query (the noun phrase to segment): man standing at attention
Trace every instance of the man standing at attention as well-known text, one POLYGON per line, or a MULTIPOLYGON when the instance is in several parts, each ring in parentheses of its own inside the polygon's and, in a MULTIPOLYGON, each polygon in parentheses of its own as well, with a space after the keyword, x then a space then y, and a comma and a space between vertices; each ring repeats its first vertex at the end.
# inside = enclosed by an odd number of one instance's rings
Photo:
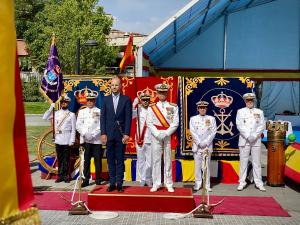
POLYGON ((173 186, 172 175, 172 169, 171 146, 171 136, 176 130, 179 124, 178 108, 176 104, 166 101, 168 93, 169 87, 167 84, 156 84, 155 87, 158 96, 159 102, 150 105, 148 111, 147 120, 147 124, 151 132, 152 136, 152 160, 153 164, 152 173, 153 185, 150 192, 156 192, 160 188, 161 184, 161 163, 162 153, 164 156, 164 183, 169 193, 170 192, 174 192, 173 186))
POLYGON ((193 141, 192 149, 194 158, 195 166, 195 183, 194 190, 197 191, 201 188, 202 182, 202 173, 205 173, 202 170, 202 164, 205 163, 204 161, 205 150, 208 149, 208 156, 207 154, 208 159, 206 179, 206 190, 211 192, 210 181, 210 168, 211 154, 213 150, 213 140, 215 136, 217 131, 215 118, 212 116, 206 115, 207 110, 208 102, 204 101, 200 101, 196 104, 199 115, 193 116, 190 119, 189 126, 193 141))
POLYGON ((147 123, 146 123, 148 107, 150 102, 150 95, 146 92, 142 92, 140 96, 135 99, 133 105, 133 118, 136 118, 136 122, 137 126, 136 131, 136 141, 137 163, 137 171, 139 175, 140 179, 140 186, 146 186, 144 185, 151 186, 152 184, 152 161, 151 157, 152 153, 151 144, 151 135, 150 131, 147 127, 147 123), (140 98, 141 104, 138 104, 140 98))
POLYGON ((246 107, 242 108, 237 111, 236 122, 237 128, 240 133, 239 139, 240 159, 240 165, 239 184, 237 188, 238 191, 242 191, 246 185, 246 181, 247 169, 249 158, 250 152, 252 157, 253 173, 255 185, 261 191, 266 191, 263 185, 261 171, 261 135, 265 127, 265 123, 263 111, 259 109, 254 107, 255 93, 247 93, 243 95, 244 102, 245 100, 246 107))
MULTIPOLYGON (((63 96, 60 102, 61 104, 61 109, 55 112, 54 122, 55 136, 55 145, 58 163, 58 177, 55 182, 58 183, 63 181, 69 184, 70 180, 69 162, 70 160, 70 146, 74 145, 75 140, 76 128, 76 119, 75 114, 68 110, 68 106, 71 100, 68 96, 63 96)), ((56 104, 52 103, 48 111, 45 112, 43 119, 49 119, 54 117, 50 116, 55 105, 56 104)))
POLYGON ((79 111, 77 119, 76 128, 80 135, 80 144, 84 144, 85 151, 84 152, 84 171, 83 169, 84 176, 84 180, 81 186, 85 187, 89 185, 90 173, 90 166, 91 158, 94 157, 94 162, 96 174, 96 185, 100 185, 102 181, 101 175, 102 169, 102 165, 103 149, 101 148, 100 131, 100 109, 95 106, 96 100, 98 93, 89 93, 86 98, 87 100, 87 107, 79 111))
POLYGON ((132 105, 129 97, 121 94, 120 92, 121 88, 121 80, 117 77, 111 78, 111 86, 112 94, 103 98, 100 123, 101 125, 101 140, 103 145, 106 145, 107 150, 106 152, 108 164, 110 184, 106 191, 111 192, 116 189, 120 192, 123 192, 123 182, 125 166, 124 163, 124 158, 125 148, 128 141, 129 140, 132 117, 132 105))

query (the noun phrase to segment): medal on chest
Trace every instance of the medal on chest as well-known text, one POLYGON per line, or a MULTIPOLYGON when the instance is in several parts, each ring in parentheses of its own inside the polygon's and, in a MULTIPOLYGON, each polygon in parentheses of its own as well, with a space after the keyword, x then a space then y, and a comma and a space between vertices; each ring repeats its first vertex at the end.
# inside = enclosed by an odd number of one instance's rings
POLYGON ((174 116, 174 108, 172 107, 166 107, 167 115, 167 119, 172 120, 174 116))

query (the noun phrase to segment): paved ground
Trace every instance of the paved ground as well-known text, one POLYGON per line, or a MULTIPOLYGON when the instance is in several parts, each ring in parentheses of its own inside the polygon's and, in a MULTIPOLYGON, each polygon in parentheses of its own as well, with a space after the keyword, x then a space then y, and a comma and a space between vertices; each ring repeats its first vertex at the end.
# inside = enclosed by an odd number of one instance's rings
POLYGON ((38 114, 26 114, 25 116, 25 120, 26 126, 49 126, 49 121, 46 121, 42 119, 42 116, 44 115, 38 114))

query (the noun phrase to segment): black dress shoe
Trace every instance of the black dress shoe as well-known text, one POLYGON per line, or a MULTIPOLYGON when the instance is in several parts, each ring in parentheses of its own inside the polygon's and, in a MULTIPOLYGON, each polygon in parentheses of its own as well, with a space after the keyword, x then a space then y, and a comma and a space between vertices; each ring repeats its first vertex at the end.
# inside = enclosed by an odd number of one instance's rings
POLYGON ((121 184, 118 184, 117 187, 117 191, 120 193, 124 192, 123 187, 121 184))
POLYGON ((107 192, 111 192, 115 190, 116 190, 116 185, 112 184, 111 183, 107 189, 107 192))
POLYGON ((66 183, 70 183, 70 179, 69 178, 65 178, 64 181, 66 183))
POLYGON ((55 183, 59 183, 64 181, 64 178, 62 177, 58 177, 55 181, 55 183))
POLYGON ((103 179, 99 179, 95 181, 96 185, 101 185, 103 183, 103 179))
POLYGON ((89 186, 89 181, 83 181, 83 183, 81 185, 82 188, 89 186))

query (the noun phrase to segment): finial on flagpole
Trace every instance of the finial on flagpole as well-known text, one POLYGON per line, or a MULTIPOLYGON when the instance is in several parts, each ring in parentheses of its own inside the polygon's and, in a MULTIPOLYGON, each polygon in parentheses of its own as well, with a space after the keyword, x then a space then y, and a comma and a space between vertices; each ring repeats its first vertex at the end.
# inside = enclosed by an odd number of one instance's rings
POLYGON ((56 37, 54 31, 52 34, 52 40, 51 45, 55 44, 56 41, 56 37))

